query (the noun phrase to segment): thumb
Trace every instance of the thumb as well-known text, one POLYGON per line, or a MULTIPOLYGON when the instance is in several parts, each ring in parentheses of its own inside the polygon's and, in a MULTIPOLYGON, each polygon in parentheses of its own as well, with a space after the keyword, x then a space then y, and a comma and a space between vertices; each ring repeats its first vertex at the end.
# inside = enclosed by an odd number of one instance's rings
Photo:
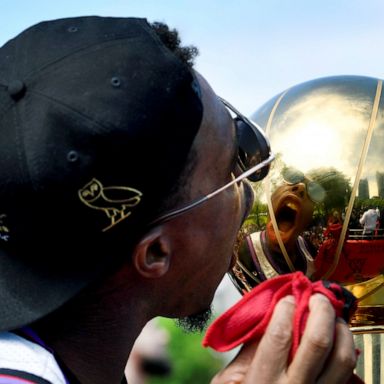
POLYGON ((234 359, 222 370, 215 376, 211 382, 211 384, 229 384, 242 383, 246 374, 248 371, 254 357, 259 342, 254 342, 246 344, 242 347, 234 359))

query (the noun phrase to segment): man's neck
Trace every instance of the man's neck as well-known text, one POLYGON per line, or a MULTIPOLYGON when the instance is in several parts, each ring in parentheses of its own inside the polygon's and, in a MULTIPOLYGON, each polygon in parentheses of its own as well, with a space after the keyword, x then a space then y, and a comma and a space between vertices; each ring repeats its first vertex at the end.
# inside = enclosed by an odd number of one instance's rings
POLYGON ((136 308, 126 309, 116 317, 116 305, 111 307, 109 303, 104 304, 101 299, 91 307, 87 308, 79 303, 67 306, 35 324, 33 328, 41 338, 54 352, 60 362, 83 384, 120 384, 130 352, 136 339, 149 318, 145 317, 145 310, 140 311, 136 308))
POLYGON ((37 328, 37 332, 44 341, 54 352, 59 364, 63 364, 77 379, 81 384, 103 384, 108 383, 115 384, 120 384, 129 355, 135 340, 138 336, 142 328, 141 326, 132 327, 131 332, 122 333, 121 330, 116 330, 111 323, 111 326, 92 328, 90 326, 80 329, 66 329, 62 330, 58 329, 54 332, 46 332, 41 328, 37 328))

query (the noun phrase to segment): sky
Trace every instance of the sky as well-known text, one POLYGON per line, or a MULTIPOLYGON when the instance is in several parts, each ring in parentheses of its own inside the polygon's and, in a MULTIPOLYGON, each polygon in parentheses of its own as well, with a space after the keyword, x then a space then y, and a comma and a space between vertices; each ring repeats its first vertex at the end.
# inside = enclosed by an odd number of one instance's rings
POLYGON ((40 21, 57 18, 84 15, 123 16, 145 17, 150 21, 161 21, 179 30, 183 43, 196 45, 200 51, 195 68, 206 77, 215 91, 230 102, 246 115, 250 115, 273 96, 294 85, 320 77, 350 74, 382 78, 384 69, 384 52, 382 48, 384 1, 378 0, 195 0, 70 0, 59 2, 48 0, 0 0, 0 46, 26 28, 40 21))

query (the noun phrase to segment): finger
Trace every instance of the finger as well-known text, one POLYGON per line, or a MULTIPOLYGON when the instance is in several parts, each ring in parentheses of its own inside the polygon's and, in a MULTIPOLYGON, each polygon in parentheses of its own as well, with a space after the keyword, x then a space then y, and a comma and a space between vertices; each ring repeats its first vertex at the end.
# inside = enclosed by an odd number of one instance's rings
POLYGON ((313 383, 323 369, 326 360, 332 348, 335 329, 335 312, 329 300, 325 296, 318 294, 314 294, 310 299, 309 305, 310 313, 308 317, 307 324, 295 356, 288 370, 288 376, 294 381, 309 383, 313 383))
POLYGON ((264 335, 260 341, 256 354, 246 377, 245 383, 271 383, 279 380, 286 372, 287 366, 287 362, 292 341, 292 323, 295 307, 295 302, 293 296, 287 296, 278 302, 274 310, 272 317, 264 335))
POLYGON ((222 384, 243 383, 244 378, 250 366, 256 351, 259 342, 255 342, 257 343, 248 344, 242 347, 239 352, 236 356, 229 364, 229 365, 222 370, 215 376, 211 382, 211 384, 222 384))
POLYGON ((336 384, 346 383, 351 376, 356 365, 357 357, 353 337, 348 325, 341 319, 337 319, 336 324, 336 329, 335 344, 329 359, 328 358, 326 369, 324 370, 319 378, 319 384, 338 383, 336 384))

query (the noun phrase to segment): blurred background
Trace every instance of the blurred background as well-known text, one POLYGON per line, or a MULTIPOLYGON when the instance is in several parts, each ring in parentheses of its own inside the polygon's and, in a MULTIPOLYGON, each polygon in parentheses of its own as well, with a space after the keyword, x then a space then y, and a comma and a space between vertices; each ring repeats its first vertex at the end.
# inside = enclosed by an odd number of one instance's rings
MULTIPOLYGON (((315 0, 311 1, 299 0, 204 0, 92 0, 56 2, 45 0, 0 0, 0 45, 31 25, 44 20, 82 15, 127 16, 144 17, 151 21, 165 22, 172 28, 178 29, 183 43, 196 45, 200 53, 196 61, 196 69, 204 75, 218 94, 225 98, 246 115, 250 115, 273 96, 298 83, 321 77, 339 75, 359 75, 383 78, 384 51, 382 47, 384 2, 380 0, 315 0)), ((202 335, 187 335, 177 328, 172 321, 157 318, 138 342, 137 353, 145 360, 140 366, 143 371, 141 376, 131 380, 130 384, 153 383, 207 383, 214 373, 236 353, 218 355, 201 347, 202 335), (160 361, 153 361, 146 355, 148 351, 159 351, 160 361)), ((214 302, 215 314, 221 313, 241 297, 226 277, 219 288, 214 302)))

